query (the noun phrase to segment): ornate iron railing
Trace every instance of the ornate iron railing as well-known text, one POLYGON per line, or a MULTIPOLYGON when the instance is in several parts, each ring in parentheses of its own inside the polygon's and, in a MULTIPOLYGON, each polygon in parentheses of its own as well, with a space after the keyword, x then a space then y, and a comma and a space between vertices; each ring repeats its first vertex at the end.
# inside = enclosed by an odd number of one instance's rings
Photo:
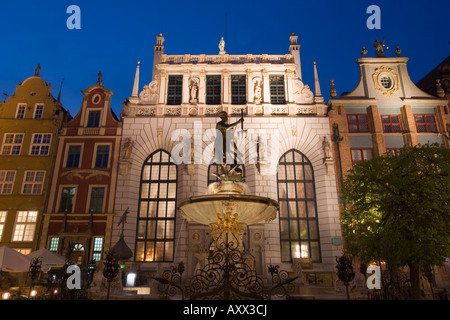
POLYGON ((272 277, 272 282, 270 286, 266 286, 263 279, 259 276, 255 270, 247 264, 242 249, 238 246, 239 240, 231 232, 225 232, 219 236, 215 242, 215 248, 204 267, 195 271, 195 275, 183 286, 181 283, 181 275, 180 270, 174 267, 170 270, 164 271, 161 277, 152 277, 160 283, 159 289, 162 295, 166 297, 181 294, 182 299, 197 300, 207 300, 211 299, 230 300, 265 300, 270 299, 274 296, 281 297, 287 297, 294 292, 295 288, 293 282, 297 277, 290 278, 288 272, 284 271, 279 271, 279 266, 269 266, 269 272, 272 277))

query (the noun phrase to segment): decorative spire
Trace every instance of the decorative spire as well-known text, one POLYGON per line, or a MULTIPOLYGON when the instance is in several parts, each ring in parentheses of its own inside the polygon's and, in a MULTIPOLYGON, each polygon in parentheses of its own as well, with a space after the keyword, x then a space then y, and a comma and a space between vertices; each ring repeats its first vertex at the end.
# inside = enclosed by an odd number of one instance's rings
POLYGON ((134 83, 132 94, 132 97, 138 97, 139 83, 139 77, 140 61, 138 61, 137 64, 134 83))
POLYGON ((296 73, 299 80, 302 80, 301 64, 300 57, 300 46, 297 42, 298 38, 298 35, 297 37, 293 31, 290 37, 289 36, 290 43, 289 50, 294 59, 294 63, 296 64, 296 73))
POLYGON ((319 81, 318 73, 317 70, 316 61, 314 61, 314 87, 315 93, 314 102, 318 103, 322 103, 324 102, 324 98, 322 97, 321 92, 319 81))
POLYGON ((332 78, 330 81, 330 94, 331 98, 335 98, 337 96, 337 92, 335 88, 334 81, 332 78))
POLYGON ((38 64, 35 70, 35 76, 39 76, 40 71, 41 67, 39 63, 38 64))
POLYGON ((64 76, 61 81, 60 89, 58 94, 57 101, 58 102, 60 102, 62 89, 64 78, 64 76))
POLYGON ((102 85, 102 73, 103 72, 99 71, 98 76, 98 82, 97 83, 98 85, 102 85))

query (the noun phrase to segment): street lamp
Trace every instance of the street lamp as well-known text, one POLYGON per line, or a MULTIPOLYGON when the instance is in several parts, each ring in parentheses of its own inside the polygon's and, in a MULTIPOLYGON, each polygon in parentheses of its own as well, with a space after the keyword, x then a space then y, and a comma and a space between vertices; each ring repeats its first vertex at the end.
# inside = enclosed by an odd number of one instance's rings
POLYGON ((107 280, 108 285, 107 286, 107 298, 105 299, 109 300, 110 291, 110 287, 111 283, 116 276, 118 275, 120 266, 117 260, 117 259, 116 255, 111 251, 107 251, 106 258, 104 262, 103 261, 104 265, 103 275, 107 280))

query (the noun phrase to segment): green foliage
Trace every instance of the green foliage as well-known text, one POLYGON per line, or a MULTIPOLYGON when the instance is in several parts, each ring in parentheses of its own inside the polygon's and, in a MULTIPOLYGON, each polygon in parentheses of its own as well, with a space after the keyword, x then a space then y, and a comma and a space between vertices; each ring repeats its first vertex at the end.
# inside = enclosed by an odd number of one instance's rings
POLYGON ((401 149, 398 155, 384 155, 356 165, 347 175, 343 190, 343 198, 345 207, 341 220, 343 224, 343 235, 347 239, 349 252, 365 262, 383 260, 397 266, 419 266, 423 264, 440 265, 450 254, 450 150, 437 145, 426 145, 419 147, 408 147, 401 149))

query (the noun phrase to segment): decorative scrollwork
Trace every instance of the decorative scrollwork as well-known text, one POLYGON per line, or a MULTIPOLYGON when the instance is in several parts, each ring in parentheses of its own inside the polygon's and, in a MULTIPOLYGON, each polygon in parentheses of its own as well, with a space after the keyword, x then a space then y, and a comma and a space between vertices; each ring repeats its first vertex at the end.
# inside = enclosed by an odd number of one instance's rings
POLYGON ((185 297, 191 300, 206 299, 219 299, 223 300, 248 299, 269 299, 273 296, 286 296, 293 292, 295 287, 292 283, 298 277, 290 278, 286 271, 278 271, 278 266, 268 270, 272 275, 272 287, 266 287, 262 278, 257 275, 256 270, 248 265, 245 261, 244 255, 239 246, 239 240, 232 232, 227 232, 216 238, 215 248, 204 267, 195 271, 195 275, 190 279, 187 286, 183 288, 178 283, 182 280, 177 275, 176 267, 164 272, 162 278, 153 278, 163 285, 160 289, 165 296, 174 294, 180 290, 184 299, 185 297))

